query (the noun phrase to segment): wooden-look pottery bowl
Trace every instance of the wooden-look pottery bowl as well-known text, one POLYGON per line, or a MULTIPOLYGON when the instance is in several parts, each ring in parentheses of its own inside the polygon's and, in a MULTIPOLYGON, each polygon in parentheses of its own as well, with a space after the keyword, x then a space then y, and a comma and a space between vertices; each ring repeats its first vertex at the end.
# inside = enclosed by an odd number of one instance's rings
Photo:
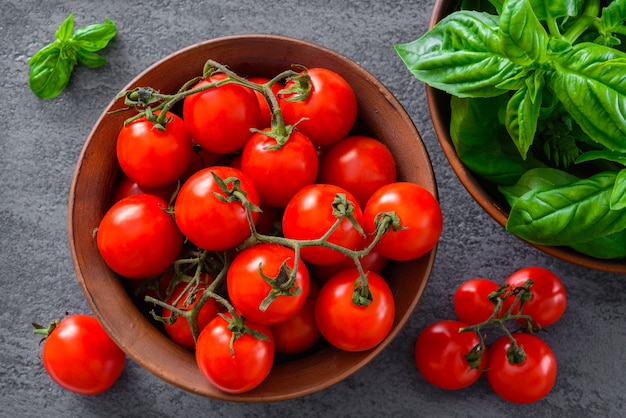
MULTIPOLYGON (((426 85, 427 100, 434 129, 444 153, 459 179, 470 194, 482 208, 502 226, 505 227, 508 219, 508 207, 489 193, 485 186, 463 163, 459 158, 454 147, 450 134, 450 95, 426 85)), ((563 247, 539 245, 525 241, 534 247, 552 256, 578 265, 603 271, 622 273, 626 273, 626 260, 605 260, 594 258, 578 252, 568 247, 563 247)), ((437 0, 429 24, 430 29, 439 21, 453 12, 458 2, 449 0, 437 0)))
MULTIPOLYGON (((210 384, 198 370, 193 353, 175 344, 142 313, 125 287, 122 278, 110 271, 98 251, 94 232, 108 207, 109 197, 119 171, 115 153, 117 134, 129 113, 109 113, 123 105, 113 100, 99 118, 88 137, 76 166, 69 198, 69 240, 77 278, 93 312, 113 339, 131 358, 156 376, 173 385, 193 393, 221 400, 255 402, 275 401, 299 397, 324 389, 346 378, 364 366, 385 348, 399 332, 414 310, 427 283, 435 256, 435 249, 413 262, 390 263, 385 275, 395 297, 396 311, 392 331, 382 343, 369 351, 353 353, 342 351, 324 343, 307 355, 277 362, 266 380, 257 388, 244 394, 234 395, 221 392, 210 384)), ((183 83, 201 74, 206 60, 211 59, 227 65, 242 76, 273 76, 297 64, 309 67, 326 67, 339 73, 350 83, 356 93, 359 115, 355 130, 368 133, 385 143, 396 158, 398 179, 420 184, 437 196, 436 184, 429 157, 416 128, 402 106, 378 80, 354 62, 328 49, 296 39, 267 35, 246 35, 219 38, 187 47, 159 61, 140 74, 126 86, 125 90, 140 86, 150 86, 164 93, 174 93, 183 83)))

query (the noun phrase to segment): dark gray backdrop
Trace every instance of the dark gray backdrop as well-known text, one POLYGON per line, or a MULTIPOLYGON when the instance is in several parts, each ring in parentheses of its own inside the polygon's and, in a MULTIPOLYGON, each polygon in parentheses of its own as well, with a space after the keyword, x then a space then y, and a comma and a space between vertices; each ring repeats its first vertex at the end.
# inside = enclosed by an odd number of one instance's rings
POLYGON ((142 417, 161 416, 397 416, 623 416, 626 412, 626 326, 625 277, 586 269, 554 259, 512 237, 483 212, 458 181, 442 153, 432 129, 422 84, 411 78, 392 48, 395 43, 411 41, 425 33, 435 0, 334 2, 321 0, 273 2, 242 0, 237 2, 200 0, 154 1, 116 1, 0 0, 0 84, 3 88, 0 112, 0 296, 0 416, 55 416, 74 417, 103 416, 142 417), (31 334, 30 321, 45 322, 69 312, 90 312, 74 275, 67 239, 67 197, 75 162, 92 125, 113 96, 143 69, 176 50, 210 38, 241 33, 270 33, 300 38, 328 47, 355 61, 381 80, 398 98, 413 119, 429 151, 436 174, 445 223, 433 272, 424 296, 403 332, 382 354, 360 372, 325 391, 296 400, 269 404, 226 403, 189 394, 162 382, 129 359, 123 375, 110 391, 95 397, 82 397, 62 390, 47 377, 38 357, 37 338, 31 334), (463 280, 480 275, 501 282, 511 271, 532 264, 548 267, 562 277, 569 294, 569 308, 561 321, 545 337, 560 360, 556 386, 546 399, 529 406, 515 406, 499 399, 482 379, 470 389, 448 393, 430 386, 416 373, 412 355, 415 338, 423 327, 436 320, 453 317, 452 292, 463 280), (28 88, 28 58, 52 39, 56 28, 73 10, 77 27, 111 18, 117 24, 118 35, 104 53, 111 63, 96 71, 78 66, 66 91, 55 100, 41 101, 28 88))

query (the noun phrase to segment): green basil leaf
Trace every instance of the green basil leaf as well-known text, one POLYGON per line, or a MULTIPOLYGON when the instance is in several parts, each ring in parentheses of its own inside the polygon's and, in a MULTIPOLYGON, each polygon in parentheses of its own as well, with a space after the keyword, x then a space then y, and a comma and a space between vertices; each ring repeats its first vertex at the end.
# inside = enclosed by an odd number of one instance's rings
POLYGON ((613 210, 621 210, 626 208, 626 168, 618 172, 612 192, 610 198, 610 208, 613 210))
POLYGON ((505 124, 508 132, 524 160, 525 160, 530 147, 533 143, 537 129, 537 124, 541 108, 542 98, 542 92, 544 84, 543 72, 538 70, 534 72, 532 76, 526 78, 526 85, 514 93, 508 103, 505 120, 505 124))
POLYGON ((519 198, 511 208, 506 228, 515 235, 530 242, 543 245, 574 245, 603 237, 620 231, 626 228, 626 211, 620 210, 610 210, 610 199, 617 176, 615 172, 602 172, 585 179, 578 180, 570 184, 553 188, 532 191, 519 198))
POLYGON ((626 153, 614 151, 606 150, 592 150, 586 152, 582 154, 576 159, 576 163, 587 162, 602 159, 614 162, 626 166, 626 153))
POLYGON ((517 64, 525 66, 532 64, 535 62, 541 63, 545 61, 547 54, 549 36, 535 14, 529 0, 508 0, 504 2, 502 13, 500 16, 500 24, 502 48, 509 59, 517 64))
POLYGON ((512 62, 502 50, 499 34, 499 17, 484 13, 472 11, 457 11, 447 16, 419 39, 409 43, 395 45, 395 50, 411 73, 419 80, 433 87, 459 97, 492 97, 502 94, 506 91, 497 87, 500 83, 516 77, 525 68, 512 62))
POLYGON ((565 171, 550 167, 543 167, 531 169, 524 173, 514 185, 510 186, 499 186, 498 190, 503 194, 510 206, 514 205, 516 201, 527 193, 539 190, 552 188, 558 186, 563 186, 578 180, 577 177, 565 171))
POLYGON ((570 247, 584 254, 601 259, 620 259, 626 257, 626 229, 607 236, 582 243, 571 245, 570 247))
POLYGON ((562 0, 558 1, 550 0, 529 0, 538 19, 544 21, 551 19, 555 19, 563 17, 570 17, 577 16, 582 8, 585 2, 584 0, 562 0))
POLYGON ((28 63, 30 67, 36 65, 46 59, 48 55, 56 53, 60 53, 62 42, 56 39, 55 41, 36 52, 30 59, 28 63), (52 52, 55 51, 57 52, 52 52))
POLYGON ((69 82, 71 73, 76 63, 76 58, 64 56, 60 49, 50 49, 47 53, 39 57, 37 61, 31 67, 29 81, 29 85, 31 89, 38 97, 46 99, 55 97, 63 91, 69 82))
POLYGON ((101 66, 107 63, 107 60, 99 55, 97 53, 81 49, 77 50, 77 57, 79 62, 84 65, 90 68, 96 68, 101 66))
POLYGON ((609 150, 626 151, 626 105, 626 76, 626 54, 615 49, 591 43, 581 43, 576 45, 569 51, 553 58, 554 70, 547 73, 546 82, 567 111, 591 139, 609 150))
POLYGON ((507 102, 507 96, 481 99, 463 99, 452 96, 451 101, 451 115, 450 134, 457 153, 462 162, 476 175, 497 185, 513 185, 525 171, 535 167, 540 167, 544 165, 529 153, 527 159, 523 160, 505 129, 498 113, 503 113, 507 102))
POLYGON ((81 48, 91 52, 96 52, 106 47, 110 41, 116 34, 116 26, 110 19, 106 18, 104 24, 95 24, 82 27, 77 30, 73 37, 75 41, 79 42, 81 48))
POLYGON ((72 12, 62 23, 57 30, 55 34, 56 38, 62 42, 68 41, 72 36, 74 29, 74 15, 72 12))

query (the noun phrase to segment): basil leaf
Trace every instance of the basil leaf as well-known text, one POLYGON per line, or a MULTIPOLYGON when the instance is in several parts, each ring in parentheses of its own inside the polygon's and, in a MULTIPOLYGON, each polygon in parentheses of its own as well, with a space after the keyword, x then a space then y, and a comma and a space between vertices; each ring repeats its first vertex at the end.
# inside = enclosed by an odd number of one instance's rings
POLYGON ((547 73, 547 84, 584 132, 597 143, 611 150, 626 151, 626 108, 626 76, 626 54, 615 49, 591 43, 581 43, 576 45, 569 51, 553 58, 554 70, 547 73))
POLYGON ((626 208, 626 170, 620 170, 617 175, 613 189, 610 198, 610 208, 613 210, 620 210, 626 208))
POLYGON ((571 245, 570 247, 584 254, 601 259, 618 259, 626 257, 626 230, 625 230, 600 238, 582 243, 571 245))
POLYGON ((74 29, 74 15, 72 12, 62 23, 57 30, 55 34, 56 38, 61 42, 68 41, 72 36, 74 29))
POLYGON ((65 56, 59 47, 54 49, 50 49, 44 54, 40 55, 36 61, 31 66, 31 70, 29 80, 29 87, 38 97, 46 99, 55 97, 63 91, 69 82, 71 73, 76 63, 76 58, 65 56))
POLYGON ((525 194, 519 198, 511 208, 506 227, 509 231, 521 238, 533 243, 545 245, 574 245, 603 237, 620 231, 626 228, 626 211, 611 210, 609 203, 617 175, 615 172, 602 172, 585 179, 578 180, 567 185, 546 189, 535 190, 525 194))
POLYGON ((89 25, 78 29, 73 37, 75 41, 79 42, 81 48, 91 52, 99 51, 107 46, 110 41, 116 34, 116 26, 110 19, 106 18, 105 23, 89 25))
POLYGON ((541 63, 545 61, 548 47, 548 34, 537 18, 529 1, 530 0, 508 0, 504 2, 502 13, 500 16, 500 23, 502 48, 508 58, 516 64, 527 66, 535 62, 541 63))
POLYGON ((90 68, 96 68, 101 66, 107 63, 107 60, 99 55, 97 53, 82 49, 77 50, 77 58, 80 63, 90 68))
POLYGON ((522 159, 500 120, 498 109, 503 109, 507 102, 507 97, 503 96, 480 99, 463 99, 452 96, 451 101, 451 119, 450 134, 458 156, 465 165, 474 173, 480 177, 496 184, 513 185, 527 169, 544 166, 529 153, 526 161, 522 159))
POLYGON ((484 13, 472 11, 457 11, 447 16, 439 22, 428 32, 417 40, 409 43, 395 45, 395 49, 408 69, 418 80, 458 97, 492 97, 502 94, 506 91, 496 86, 515 77, 525 68, 512 62, 503 51, 500 42, 498 17, 484 13))
POLYGON ((497 188, 505 197, 510 206, 513 206, 517 200, 529 192, 566 185, 578 180, 577 177, 562 170, 549 167, 531 169, 524 173, 514 185, 510 186, 501 186, 497 188))
POLYGON ((537 123, 541 109, 542 97, 542 93, 544 82, 542 71, 535 71, 532 76, 526 78, 526 85, 514 93, 508 103, 507 108, 505 122, 507 130, 523 159, 526 159, 527 153, 534 140, 537 129, 537 123))
POLYGON ((593 151, 588 151, 582 154, 576 159, 576 163, 588 162, 600 159, 603 159, 621 164, 622 165, 626 166, 626 153, 619 152, 606 150, 591 150, 593 151))
POLYGON ((550 0, 530 0, 533 9, 535 14, 539 20, 545 21, 549 19, 555 19, 563 17, 570 17, 577 16, 580 10, 584 4, 584 0, 562 0, 558 1, 550 0))
POLYGON ((613 35, 614 32, 623 31, 623 23, 626 18, 626 0, 614 0, 607 6, 602 9, 600 21, 597 24, 598 30, 601 36, 596 42, 601 43, 607 46, 615 46, 621 43, 620 39, 613 35))

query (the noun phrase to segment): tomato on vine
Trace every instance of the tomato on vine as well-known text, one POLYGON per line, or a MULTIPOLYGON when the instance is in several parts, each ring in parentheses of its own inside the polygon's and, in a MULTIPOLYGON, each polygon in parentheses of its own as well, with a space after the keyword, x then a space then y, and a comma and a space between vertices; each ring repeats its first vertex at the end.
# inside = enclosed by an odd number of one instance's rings
POLYGON ((500 287, 498 284, 491 280, 483 278, 474 278, 464 282, 455 290, 453 302, 455 312, 459 321, 463 322, 469 325, 477 324, 487 320, 493 315, 496 306, 490 301, 489 296, 492 292, 496 292, 500 287))
POLYGON ((125 354, 108 335, 98 320, 94 317, 82 314, 65 316, 62 320, 53 322, 47 329, 34 323, 35 333, 45 335, 42 357, 44 368, 53 381, 65 389, 83 395, 95 395, 106 391, 117 381, 125 366, 125 354))

